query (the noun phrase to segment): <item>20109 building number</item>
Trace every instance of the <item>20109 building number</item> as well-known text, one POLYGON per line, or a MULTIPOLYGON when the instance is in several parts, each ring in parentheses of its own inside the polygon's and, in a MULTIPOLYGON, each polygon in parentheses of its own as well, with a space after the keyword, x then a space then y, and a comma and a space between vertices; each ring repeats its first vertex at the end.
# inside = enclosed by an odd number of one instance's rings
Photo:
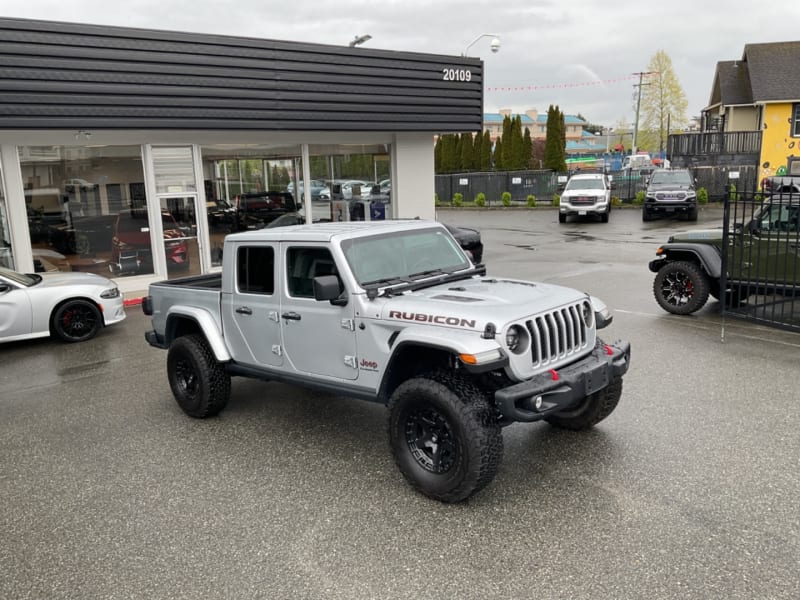
POLYGON ((472 75, 470 69, 463 69, 443 68, 443 81, 456 81, 467 82, 471 81, 472 75))

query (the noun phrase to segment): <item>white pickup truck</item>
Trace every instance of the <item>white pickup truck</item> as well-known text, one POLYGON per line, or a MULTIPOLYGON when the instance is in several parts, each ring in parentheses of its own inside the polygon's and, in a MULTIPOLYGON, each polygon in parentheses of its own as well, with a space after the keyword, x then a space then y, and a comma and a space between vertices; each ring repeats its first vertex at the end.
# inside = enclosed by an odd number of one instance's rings
POLYGON ((151 346, 167 349, 168 382, 180 407, 192 417, 210 417, 224 409, 231 392, 231 376, 245 376, 300 385, 388 405, 390 445, 399 469, 416 490, 446 503, 464 500, 485 486, 495 475, 503 454, 502 426, 515 422, 546 421, 555 426, 576 430, 588 429, 609 415, 617 405, 630 358, 630 345, 622 341, 606 344, 595 333, 612 319, 603 302, 573 288, 485 275, 485 267, 473 265, 446 228, 435 221, 336 222, 257 230, 230 235, 225 238, 222 273, 153 283, 142 305, 154 328, 145 335, 151 346))

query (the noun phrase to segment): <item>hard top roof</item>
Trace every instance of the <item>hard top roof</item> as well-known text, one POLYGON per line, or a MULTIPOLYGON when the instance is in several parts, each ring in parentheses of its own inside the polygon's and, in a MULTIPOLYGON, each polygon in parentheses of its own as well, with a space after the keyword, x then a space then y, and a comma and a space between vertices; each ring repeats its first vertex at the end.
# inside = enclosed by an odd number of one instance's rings
POLYGON ((273 241, 329 242, 337 238, 367 237, 373 235, 434 227, 440 227, 444 229, 444 225, 434 220, 404 219, 400 220, 368 221, 336 222, 322 222, 281 227, 259 229, 228 235, 226 239, 231 241, 244 242, 273 241))

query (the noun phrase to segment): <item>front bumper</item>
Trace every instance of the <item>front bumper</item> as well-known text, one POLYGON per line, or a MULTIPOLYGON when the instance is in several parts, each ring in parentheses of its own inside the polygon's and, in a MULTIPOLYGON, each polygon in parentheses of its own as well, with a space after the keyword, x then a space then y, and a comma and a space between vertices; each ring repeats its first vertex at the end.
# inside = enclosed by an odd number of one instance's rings
POLYGON ((697 207, 697 203, 682 201, 678 202, 660 201, 646 201, 644 206, 647 211, 652 214, 677 214, 686 213, 697 207))
POLYGON ((604 201, 591 204, 571 204, 562 200, 562 202, 559 206, 559 210, 562 214, 573 215, 603 214, 609 211, 609 203, 604 201))
POLYGON ((620 340, 610 344, 599 343, 588 356, 557 371, 553 370, 537 375, 529 380, 495 391, 495 402, 504 419, 508 421, 532 422, 540 420, 551 414, 567 410, 587 396, 605 388, 614 380, 627 372, 630 361, 630 342, 620 340))

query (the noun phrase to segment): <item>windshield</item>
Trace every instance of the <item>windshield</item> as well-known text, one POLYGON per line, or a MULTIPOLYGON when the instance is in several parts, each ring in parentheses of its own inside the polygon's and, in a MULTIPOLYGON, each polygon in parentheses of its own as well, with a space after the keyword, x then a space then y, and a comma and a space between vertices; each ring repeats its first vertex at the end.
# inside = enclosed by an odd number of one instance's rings
POLYGON ((451 273, 471 266, 463 251, 446 229, 438 228, 397 232, 373 236, 350 239, 342 244, 345 256, 357 280, 361 285, 385 283, 390 284, 412 281, 428 274, 451 273))
POLYGON ((9 280, 17 284, 27 287, 33 286, 41 280, 41 276, 23 274, 0 266, 0 276, 4 277, 9 280))
POLYGON ((659 185, 668 184, 675 184, 688 186, 692 184, 692 180, 690 174, 684 171, 657 171, 651 176, 650 183, 659 185))
POLYGON ((603 181, 599 178, 592 178, 588 179, 570 179, 565 188, 567 190, 603 190, 604 188, 603 181))

